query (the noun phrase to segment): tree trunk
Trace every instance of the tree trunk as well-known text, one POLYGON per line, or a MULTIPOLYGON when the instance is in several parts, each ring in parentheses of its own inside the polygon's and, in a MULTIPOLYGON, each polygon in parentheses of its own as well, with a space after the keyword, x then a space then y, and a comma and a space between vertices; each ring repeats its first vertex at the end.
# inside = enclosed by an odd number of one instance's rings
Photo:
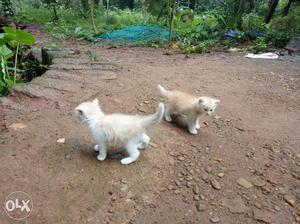
POLYGON ((255 11, 255 0, 250 0, 249 5, 249 11, 251 12, 255 11))
POLYGON ((169 35, 169 44, 172 40, 173 36, 174 20, 175 8, 176 4, 176 0, 173 0, 172 3, 172 9, 170 17, 170 21, 168 22, 170 22, 169 35))
POLYGON ((294 1, 295 0, 289 0, 287 4, 282 11, 282 16, 287 16, 290 8, 294 1))
POLYGON ((59 19, 56 8, 55 4, 52 5, 52 6, 54 14, 54 18, 53 18, 55 21, 59 19))
POLYGON ((265 17, 265 20, 264 20, 267 25, 270 21, 274 13, 279 2, 279 0, 273 0, 270 2, 270 6, 267 14, 265 17))
POLYGON ((98 33, 95 23, 94 16, 94 0, 90 0, 90 11, 91 17, 93 28, 95 33, 98 33))
POLYGON ((88 0, 81 0, 82 5, 82 9, 83 15, 86 19, 87 16, 88 6, 88 0))
POLYGON ((75 12, 77 9, 77 0, 71 0, 71 7, 75 12))
POLYGON ((239 13, 238 14, 242 15, 244 12, 245 7, 244 0, 240 0, 239 7, 239 13))

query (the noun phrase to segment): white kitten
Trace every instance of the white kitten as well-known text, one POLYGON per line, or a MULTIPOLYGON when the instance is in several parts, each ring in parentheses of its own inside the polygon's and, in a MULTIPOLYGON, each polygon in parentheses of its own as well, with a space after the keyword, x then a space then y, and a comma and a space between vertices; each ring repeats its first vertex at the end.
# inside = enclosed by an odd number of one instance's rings
POLYGON ((206 113, 209 115, 214 112, 217 106, 221 100, 208 97, 195 97, 189 94, 178 91, 171 91, 167 90, 160 85, 158 85, 159 90, 161 95, 165 98, 166 102, 166 106, 164 115, 166 121, 170 122, 172 121, 171 114, 177 114, 186 115, 187 119, 188 127, 190 134, 197 134, 197 129, 200 129, 199 120, 200 115, 206 113))
POLYGON ((78 118, 87 125, 97 143, 95 150, 100 152, 96 159, 101 161, 105 160, 107 154, 107 150, 111 148, 118 149, 126 149, 129 156, 121 160, 121 164, 129 164, 137 160, 140 153, 138 149, 143 149, 148 145, 150 138, 145 133, 146 128, 157 123, 162 119, 164 111, 164 105, 160 103, 156 113, 148 116, 138 116, 119 114, 110 114, 108 115, 103 113, 98 103, 98 99, 96 99, 91 102, 85 102, 76 107, 75 112, 78 118))

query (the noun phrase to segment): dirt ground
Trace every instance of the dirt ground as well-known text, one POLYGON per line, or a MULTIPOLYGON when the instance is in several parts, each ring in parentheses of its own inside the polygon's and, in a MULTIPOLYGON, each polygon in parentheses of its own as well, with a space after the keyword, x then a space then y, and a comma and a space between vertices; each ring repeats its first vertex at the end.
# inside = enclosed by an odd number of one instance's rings
MULTIPOLYGON (((176 224, 209 223, 239 224, 252 223, 272 223, 285 224, 300 223, 300 63, 296 57, 287 57, 277 60, 253 60, 244 58, 242 53, 217 53, 186 56, 181 54, 165 55, 166 49, 136 48, 116 48, 110 49, 83 42, 66 42, 60 44, 75 49, 78 55, 97 55, 98 60, 108 61, 119 67, 113 71, 105 71, 107 79, 93 74, 98 72, 85 67, 78 69, 70 68, 66 58, 60 58, 50 70, 58 70, 67 76, 59 76, 55 85, 46 87, 49 97, 24 94, 17 91, 4 99, 0 108, 0 198, 1 204, 7 195, 14 191, 23 191, 29 194, 33 201, 34 208, 30 216, 20 223, 172 223, 176 224), (120 155, 113 155, 103 162, 97 161, 93 147, 94 143, 86 128, 74 117, 73 109, 82 101, 98 97, 104 111, 108 113, 118 112, 143 115, 154 112, 160 99, 158 95, 157 83, 169 89, 176 89, 199 95, 215 96, 222 100, 214 116, 204 116, 201 121, 201 129, 198 135, 190 135, 185 128, 164 121, 148 130, 151 140, 150 146, 142 152, 138 162, 125 167, 119 163, 120 155), (65 144, 56 142, 60 138, 65 138, 65 144)), ((0 224, 17 223, 0 210, 0 224)), ((48 40, 40 38, 40 43, 48 40)))

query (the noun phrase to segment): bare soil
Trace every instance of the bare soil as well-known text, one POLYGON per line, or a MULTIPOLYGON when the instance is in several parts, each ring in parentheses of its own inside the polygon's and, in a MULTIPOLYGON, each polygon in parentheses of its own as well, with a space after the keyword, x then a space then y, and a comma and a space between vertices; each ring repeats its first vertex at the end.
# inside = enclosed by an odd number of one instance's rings
MULTIPOLYGON (((280 60, 252 60, 244 58, 241 53, 220 53, 186 56, 181 54, 165 55, 166 49, 136 48, 123 48, 109 49, 84 42, 66 41, 60 44, 66 49, 74 49, 64 57, 60 57, 45 75, 17 89, 9 96, 0 100, 0 159, 0 202, 13 191, 26 191, 33 200, 34 208, 30 216, 23 223, 216 223, 234 224, 257 223, 291 224, 300 222, 300 75, 300 64, 297 58, 285 56, 280 60), (151 145, 142 152, 138 162, 125 167, 119 163, 120 156, 113 155, 103 162, 97 161, 93 147, 94 143, 86 128, 76 120, 73 110, 81 101, 98 97, 104 111, 108 113, 118 112, 143 115, 154 112, 160 99, 157 89, 157 84, 195 94, 218 97, 222 100, 215 115, 202 117, 201 129, 198 135, 190 135, 184 127, 163 121, 158 125, 151 127, 148 132, 151 139, 151 145), (65 144, 57 143, 58 138, 65 138, 65 144), (92 54, 98 61, 89 63, 92 54), (106 65, 94 64, 105 61, 106 65), (77 58, 73 62, 67 58, 77 58)), ((1 208, 0 224, 14 223, 1 208)), ((38 45, 50 40, 36 32, 40 36, 38 45)))

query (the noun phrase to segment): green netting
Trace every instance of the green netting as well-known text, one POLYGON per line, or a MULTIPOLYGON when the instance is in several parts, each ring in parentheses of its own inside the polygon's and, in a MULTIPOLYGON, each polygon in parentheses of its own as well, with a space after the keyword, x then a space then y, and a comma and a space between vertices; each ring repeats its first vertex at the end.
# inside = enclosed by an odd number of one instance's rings
POLYGON ((105 33, 95 37, 96 40, 108 40, 111 42, 123 42, 127 43, 146 42, 151 42, 167 40, 168 38, 169 32, 165 29, 157 25, 133 25, 122 29, 110 32, 105 33))

